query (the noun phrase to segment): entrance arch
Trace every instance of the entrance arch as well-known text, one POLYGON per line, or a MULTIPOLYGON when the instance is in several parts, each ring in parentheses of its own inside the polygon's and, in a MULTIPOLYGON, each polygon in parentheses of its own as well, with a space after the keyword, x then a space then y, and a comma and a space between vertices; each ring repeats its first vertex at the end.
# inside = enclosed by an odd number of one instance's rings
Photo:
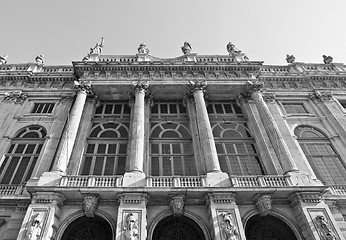
POLYGON ((188 217, 182 216, 179 217, 169 216, 160 221, 156 226, 153 233, 152 240, 204 240, 205 238, 203 231, 197 223, 188 217))
POLYGON ((296 236, 290 227, 284 222, 278 218, 273 216, 269 215, 263 217, 259 215, 255 215, 248 220, 245 229, 246 240, 297 240, 296 236))
POLYGON ((61 240, 112 240, 112 230, 110 224, 106 220, 101 217, 97 216, 93 217, 89 217, 83 216, 73 221, 67 228, 63 234, 61 240))

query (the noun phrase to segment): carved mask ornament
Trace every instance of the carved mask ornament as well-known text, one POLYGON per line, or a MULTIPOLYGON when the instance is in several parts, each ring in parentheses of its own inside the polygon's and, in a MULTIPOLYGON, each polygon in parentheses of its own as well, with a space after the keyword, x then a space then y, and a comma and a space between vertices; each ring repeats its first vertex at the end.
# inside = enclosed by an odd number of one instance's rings
POLYGON ((268 195, 258 195, 254 197, 255 203, 255 204, 258 209, 260 216, 264 216, 268 215, 271 211, 271 197, 268 195))
POLYGON ((99 197, 98 195, 94 194, 88 194, 84 195, 83 205, 82 207, 84 212, 87 217, 94 217, 94 214, 98 207, 99 197))
POLYGON ((182 196, 174 196, 174 198, 173 196, 170 204, 172 208, 174 216, 181 216, 183 214, 184 206, 184 197, 182 196))

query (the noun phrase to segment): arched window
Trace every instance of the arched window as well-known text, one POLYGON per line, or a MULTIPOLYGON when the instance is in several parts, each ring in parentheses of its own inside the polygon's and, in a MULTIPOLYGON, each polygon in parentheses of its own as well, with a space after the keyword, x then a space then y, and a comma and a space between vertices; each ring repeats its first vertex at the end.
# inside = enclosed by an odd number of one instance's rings
POLYGON ((321 180, 324 184, 328 185, 341 184, 345 184, 346 180, 346 169, 339 156, 333 147, 329 139, 322 133, 316 129, 310 126, 297 126, 294 132, 303 151, 319 180, 321 180))
POLYGON ((33 125, 24 128, 20 130, 12 140, 11 145, 1 165, 0 170, 0 184, 21 184, 29 180, 38 158, 42 148, 46 135, 46 130, 42 127, 37 125, 33 125))
POLYGON ((188 176, 193 176, 197 175, 197 167, 194 159, 191 135, 187 127, 183 124, 171 123, 157 123, 159 124, 152 123, 150 143, 151 143, 151 170, 150 174, 153 176, 171 176, 175 175, 188 176))
POLYGON ((248 130, 245 123, 239 123, 234 122, 230 123, 218 123, 214 124, 212 128, 217 150, 219 160, 221 169, 224 172, 226 172, 231 175, 263 175, 264 173, 262 169, 260 164, 259 155, 256 149, 255 143, 248 130))
POLYGON ((82 175, 121 175, 125 173, 126 155, 127 151, 128 135, 128 126, 121 123, 108 122, 106 123, 95 123, 92 129, 89 137, 87 141, 88 145, 86 150, 84 162, 84 166, 82 171, 82 175))

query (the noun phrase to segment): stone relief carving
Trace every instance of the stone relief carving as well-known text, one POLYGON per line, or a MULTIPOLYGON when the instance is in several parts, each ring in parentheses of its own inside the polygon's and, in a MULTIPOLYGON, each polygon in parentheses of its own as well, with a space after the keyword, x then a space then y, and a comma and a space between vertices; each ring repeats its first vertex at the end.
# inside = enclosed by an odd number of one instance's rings
POLYGON ((312 99, 310 100, 317 101, 322 101, 331 100, 332 98, 332 93, 329 91, 316 91, 318 90, 314 91, 314 92, 309 94, 309 97, 312 99))
POLYGON ((137 51, 138 49, 138 53, 143 54, 149 54, 150 51, 149 50, 145 43, 141 43, 138 48, 137 51))
POLYGON ((94 217, 95 211, 97 210, 99 201, 99 196, 96 194, 86 194, 85 196, 84 194, 83 206, 82 206, 84 213, 87 217, 94 217))
POLYGON ((263 99, 268 102, 274 102, 276 99, 276 97, 275 93, 265 92, 267 93, 263 93, 263 99))
POLYGON ((178 216, 182 215, 184 208, 184 197, 182 196, 174 196, 171 201, 170 204, 172 208, 174 216, 178 216))
POLYGON ((295 62, 295 58, 294 55, 290 55, 288 54, 287 53, 286 58, 287 63, 291 64, 295 62))
POLYGON ((5 96, 3 100, 4 101, 12 101, 16 104, 23 104, 26 99, 27 99, 28 95, 29 94, 22 92, 20 89, 19 91, 5 92, 5 96))
POLYGON ((134 213, 130 213, 126 215, 124 225, 124 236, 126 240, 137 240, 138 238, 139 231, 138 226, 138 216, 134 216, 136 215, 134 213))
POLYGON ((25 239, 26 240, 38 240, 41 234, 42 225, 43 221, 43 213, 37 213, 32 216, 28 226, 26 230, 25 239))
POLYGON ((8 63, 7 62, 8 55, 4 54, 6 55, 0 56, 0 65, 8 63))
POLYGON ((333 58, 330 56, 323 55, 322 58, 323 56, 323 60, 324 64, 331 64, 333 62, 333 58))
POLYGON ((332 240, 336 239, 335 234, 333 233, 329 223, 328 222, 323 215, 318 215, 315 219, 315 224, 319 233, 321 237, 321 239, 326 240, 332 240))
POLYGON ((183 46, 181 48, 184 55, 191 53, 192 49, 191 44, 189 42, 185 41, 183 46))
POLYGON ((44 55, 42 54, 40 55, 38 55, 35 59, 36 63, 41 64, 45 63, 44 62, 44 55))
POLYGON ((239 231, 238 230, 235 222, 233 216, 232 212, 224 212, 222 213, 221 214, 221 220, 222 218, 221 225, 222 233, 225 239, 228 240, 237 240, 239 235, 239 231))
POLYGON ((233 43, 229 42, 226 47, 229 54, 232 58, 233 60, 238 61, 248 61, 249 59, 241 50, 237 49, 233 43))
POLYGON ((268 195, 255 195, 254 199, 256 207, 258 208, 259 214, 260 216, 264 216, 268 215, 271 211, 272 208, 271 203, 271 197, 268 195))

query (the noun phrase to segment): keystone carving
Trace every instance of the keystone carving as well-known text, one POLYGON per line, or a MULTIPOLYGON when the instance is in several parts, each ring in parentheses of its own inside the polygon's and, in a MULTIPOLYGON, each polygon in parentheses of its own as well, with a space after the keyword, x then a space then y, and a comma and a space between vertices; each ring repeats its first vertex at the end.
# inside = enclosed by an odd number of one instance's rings
POLYGON ((184 206, 184 197, 182 196, 174 196, 171 201, 170 204, 172 208, 174 216, 181 216, 183 214, 184 206))
POLYGON ((191 44, 189 42, 185 41, 183 46, 181 48, 184 55, 189 54, 191 53, 192 49, 191 44))
POLYGON ((7 62, 8 55, 4 54, 6 55, 0 56, 0 65, 8 63, 7 62))
POLYGON ((28 95, 29 94, 22 92, 20 89, 19 91, 5 92, 5 96, 3 100, 4 101, 12 101, 16 104, 23 104, 26 99, 27 99, 28 95))
POLYGON ((232 212, 225 212, 221 213, 221 220, 222 218, 221 226, 223 235, 226 240, 237 240, 239 235, 239 231, 238 230, 235 222, 233 216, 232 212))
POLYGON ((99 196, 96 194, 85 194, 84 196, 83 205, 82 207, 85 215, 88 217, 94 217, 94 214, 98 207, 99 200, 99 196))
POLYGON ((270 213, 272 208, 271 205, 271 196, 267 195, 256 195, 254 198, 255 204, 258 209, 260 216, 266 216, 270 213))

